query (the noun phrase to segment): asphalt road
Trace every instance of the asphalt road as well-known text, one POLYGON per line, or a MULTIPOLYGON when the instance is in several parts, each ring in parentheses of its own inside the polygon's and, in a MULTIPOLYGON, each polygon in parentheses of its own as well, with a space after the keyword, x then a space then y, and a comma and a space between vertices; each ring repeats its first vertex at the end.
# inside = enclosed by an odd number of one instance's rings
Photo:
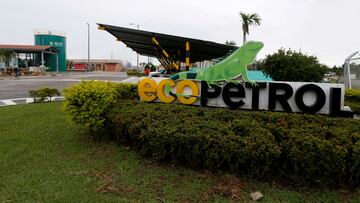
POLYGON ((0 100, 10 99, 23 98, 29 97, 28 91, 35 90, 39 88, 44 87, 57 88, 58 90, 62 90, 74 84, 80 83, 82 79, 83 80, 101 80, 120 81, 124 80, 128 78, 126 73, 118 72, 114 73, 104 72, 88 72, 84 73, 69 73, 54 75, 40 76, 42 77, 33 76, 21 77, 15 80, 13 77, 0 77, 0 100))

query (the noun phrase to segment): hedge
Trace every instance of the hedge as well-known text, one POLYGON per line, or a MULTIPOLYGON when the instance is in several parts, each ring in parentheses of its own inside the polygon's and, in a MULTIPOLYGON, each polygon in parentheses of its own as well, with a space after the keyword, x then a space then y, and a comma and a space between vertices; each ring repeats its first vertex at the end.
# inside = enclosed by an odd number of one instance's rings
POLYGON ((346 89, 345 96, 345 100, 350 101, 359 102, 360 104, 360 89, 348 89, 347 91, 346 89))
POLYGON ((137 70, 133 69, 131 70, 127 70, 126 72, 128 76, 132 76, 141 77, 147 76, 144 72, 137 70))
POLYGON ((255 177, 286 177, 297 183, 336 186, 345 186, 352 187, 360 185, 360 120, 326 117, 328 116, 273 112, 260 112, 198 107, 171 104, 145 103, 134 101, 137 96, 136 85, 110 82, 88 81, 73 86, 65 90, 65 96, 64 109, 75 122, 88 127, 93 134, 113 139, 122 144, 130 145, 143 156, 150 157, 159 162, 170 162, 196 168, 200 168, 212 170, 226 170, 239 174, 249 175, 255 177), (108 133, 98 133, 104 131, 108 133))
POLYGON ((108 116, 107 127, 109 131, 108 136, 123 144, 130 146, 139 151, 142 156, 151 157, 155 160, 175 163, 197 168, 203 168, 213 170, 227 170, 240 174, 250 175, 256 177, 286 177, 298 183, 309 183, 333 186, 359 186, 360 180, 360 121, 352 119, 334 118, 318 115, 294 114, 275 112, 255 112, 236 110, 231 110, 223 108, 209 108, 175 105, 139 103, 131 101, 122 101, 113 108, 108 116))
POLYGON ((64 90, 65 101, 64 102, 64 111, 70 116, 71 120, 88 128, 93 132, 101 131, 103 127, 107 113, 112 107, 119 99, 135 99, 137 96, 136 88, 137 86, 133 84, 123 83, 110 82, 96 81, 82 81, 80 84, 74 85, 64 90))
POLYGON ((358 89, 347 89, 345 95, 345 105, 349 106, 355 114, 360 114, 360 90, 358 89))

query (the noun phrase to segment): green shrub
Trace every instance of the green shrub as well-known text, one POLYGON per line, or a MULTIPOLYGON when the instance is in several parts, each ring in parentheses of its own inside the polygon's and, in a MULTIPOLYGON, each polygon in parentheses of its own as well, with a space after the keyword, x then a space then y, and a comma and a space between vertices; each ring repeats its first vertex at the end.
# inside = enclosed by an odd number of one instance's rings
POLYGON ((29 91, 29 95, 34 98, 34 102, 45 102, 47 97, 51 102, 51 97, 58 96, 62 95, 61 94, 56 88, 52 88, 45 87, 35 90, 33 90, 29 91))
POLYGON ((122 99, 135 99, 137 96, 136 85, 124 83, 107 82, 97 81, 82 81, 81 83, 68 88, 64 90, 65 99, 64 104, 64 111, 69 114, 71 119, 75 122, 79 124, 83 125, 89 128, 91 132, 100 131, 104 124, 107 113, 115 103, 122 99))
POLYGON ((348 89, 347 91, 346 89, 345 96, 345 100, 357 102, 360 102, 360 89, 348 89))
POLYGON ((132 76, 141 77, 147 76, 145 73, 134 69, 132 70, 127 70, 126 72, 128 76, 132 76))
POLYGON ((360 90, 358 89, 347 89, 345 93, 345 105, 349 106, 356 114, 360 114, 360 90))
POLYGON ((130 102, 121 102, 110 112, 107 123, 110 136, 120 142, 132 146, 144 156, 151 157, 155 160, 176 163, 196 168, 204 168, 212 170, 228 170, 241 174, 245 174, 260 177, 265 175, 273 177, 286 177, 298 183, 310 183, 335 186, 360 186, 360 121, 351 119, 335 118, 317 115, 293 114, 274 112, 253 112, 227 109, 223 108, 208 108, 177 105, 154 104, 130 102))
POLYGON ((267 57, 258 64, 258 68, 262 70, 267 76, 269 76, 276 81, 293 81, 298 82, 302 81, 307 82, 319 82, 323 80, 324 76, 328 69, 325 65, 321 64, 316 56, 313 56, 305 54, 304 53, 289 49, 288 50, 281 48, 275 53, 265 56, 267 57))

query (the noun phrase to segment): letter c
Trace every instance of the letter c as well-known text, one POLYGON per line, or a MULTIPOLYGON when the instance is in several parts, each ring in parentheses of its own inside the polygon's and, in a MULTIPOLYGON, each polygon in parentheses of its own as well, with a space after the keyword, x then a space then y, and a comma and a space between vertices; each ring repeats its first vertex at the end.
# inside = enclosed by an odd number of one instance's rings
POLYGON ((164 79, 166 80, 162 80, 158 85, 157 90, 158 96, 161 101, 165 103, 172 103, 175 99, 175 97, 169 95, 168 97, 164 92, 164 88, 167 86, 168 86, 172 87, 175 86, 175 82, 174 81, 169 79, 164 79))

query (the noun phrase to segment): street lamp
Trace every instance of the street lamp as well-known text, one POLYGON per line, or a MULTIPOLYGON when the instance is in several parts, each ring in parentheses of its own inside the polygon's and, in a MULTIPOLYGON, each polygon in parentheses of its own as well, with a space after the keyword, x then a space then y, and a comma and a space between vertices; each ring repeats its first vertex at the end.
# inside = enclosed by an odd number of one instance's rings
POLYGON ((90 24, 88 23, 86 23, 88 27, 88 65, 87 69, 91 69, 90 66, 90 24))
MULTIPOLYGON (((137 52, 137 69, 139 69, 139 55, 137 52)), ((129 25, 136 26, 139 31, 139 24, 130 23, 129 25)))

